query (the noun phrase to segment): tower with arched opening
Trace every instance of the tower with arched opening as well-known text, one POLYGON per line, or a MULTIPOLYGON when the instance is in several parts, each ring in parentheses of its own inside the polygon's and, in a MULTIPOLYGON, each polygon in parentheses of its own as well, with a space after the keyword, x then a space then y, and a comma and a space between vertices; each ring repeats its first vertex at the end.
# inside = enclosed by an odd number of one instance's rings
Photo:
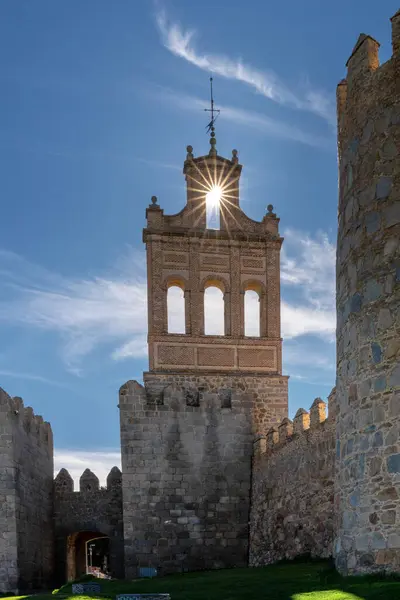
POLYGON ((219 156, 215 148, 216 140, 212 133, 210 151, 206 156, 195 157, 189 145, 183 171, 187 187, 187 203, 177 215, 166 215, 154 195, 146 212, 147 224, 142 236, 147 249, 149 371, 144 373, 144 387, 132 380, 120 389, 120 402, 126 577, 135 576, 139 566, 152 566, 165 572, 247 564, 248 529, 252 443, 255 436, 287 417, 287 377, 282 376, 280 317, 280 251, 283 239, 279 235, 279 220, 270 205, 260 222, 246 216, 239 205, 239 182, 242 168, 235 149, 230 160, 219 156))

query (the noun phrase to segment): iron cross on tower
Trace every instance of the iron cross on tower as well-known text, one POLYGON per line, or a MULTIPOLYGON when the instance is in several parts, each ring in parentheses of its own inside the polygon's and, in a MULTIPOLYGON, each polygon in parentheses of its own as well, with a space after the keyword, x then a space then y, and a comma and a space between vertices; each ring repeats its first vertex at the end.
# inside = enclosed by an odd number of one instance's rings
POLYGON ((213 79, 214 78, 210 77, 210 87, 211 109, 204 109, 204 111, 211 113, 211 120, 207 127, 207 133, 210 133, 210 143, 211 147, 210 151, 210 155, 216 156, 217 152, 215 146, 216 146, 215 129, 214 125, 216 120, 220 113, 220 110, 214 108, 213 89, 213 79))

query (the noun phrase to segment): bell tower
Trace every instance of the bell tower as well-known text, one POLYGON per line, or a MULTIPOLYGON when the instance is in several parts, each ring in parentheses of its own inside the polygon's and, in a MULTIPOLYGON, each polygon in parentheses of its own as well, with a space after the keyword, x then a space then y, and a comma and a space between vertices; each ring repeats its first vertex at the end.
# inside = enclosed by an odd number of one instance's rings
POLYGON ((270 204, 260 223, 248 218, 239 206, 239 183, 242 167, 239 163, 237 150, 233 150, 230 160, 219 156, 215 148, 216 140, 212 134, 210 151, 206 156, 195 157, 191 146, 187 146, 187 154, 183 170, 187 188, 187 204, 177 215, 165 215, 155 196, 146 211, 147 225, 142 234, 147 250, 148 294, 148 337, 150 373, 152 377, 176 372, 194 375, 218 374, 235 375, 282 376, 280 324, 280 251, 283 239, 279 235, 279 221, 270 204), (222 290, 224 303, 224 335, 206 335, 204 324, 204 293, 210 285, 222 290), (169 333, 167 296, 170 286, 179 286, 184 292, 185 330, 182 334, 169 333), (245 336, 245 293, 249 290, 256 291, 259 302, 259 337, 245 336))
POLYGON ((197 158, 189 145, 183 170, 187 188, 187 203, 177 215, 166 215, 154 195, 146 211, 147 225, 142 235, 147 248, 149 371, 143 374, 144 386, 132 380, 121 387, 119 402, 120 411, 126 578, 136 577, 139 566, 155 567, 161 573, 247 565, 252 448, 255 435, 264 433, 287 416, 287 377, 282 376, 280 324, 280 251, 282 243, 278 228, 279 221, 271 204, 260 222, 248 218, 239 206, 239 184, 242 167, 235 149, 230 160, 217 154, 213 119, 209 153, 197 158), (205 297, 210 286, 223 298, 222 333, 209 335, 205 327, 205 297), (180 334, 168 330, 168 293, 173 286, 184 298, 184 325, 180 334), (257 292, 259 303, 259 336, 245 336, 245 293, 257 292))

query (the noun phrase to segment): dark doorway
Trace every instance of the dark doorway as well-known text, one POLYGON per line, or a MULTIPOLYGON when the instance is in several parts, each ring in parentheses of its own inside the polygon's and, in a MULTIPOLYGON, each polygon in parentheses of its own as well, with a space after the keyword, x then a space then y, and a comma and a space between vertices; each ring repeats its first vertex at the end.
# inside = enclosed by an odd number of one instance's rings
POLYGON ((99 577, 105 577, 109 576, 110 563, 109 550, 109 538, 101 533, 89 531, 82 531, 70 535, 67 539, 67 581, 75 580, 80 578, 84 575, 90 573, 99 577))

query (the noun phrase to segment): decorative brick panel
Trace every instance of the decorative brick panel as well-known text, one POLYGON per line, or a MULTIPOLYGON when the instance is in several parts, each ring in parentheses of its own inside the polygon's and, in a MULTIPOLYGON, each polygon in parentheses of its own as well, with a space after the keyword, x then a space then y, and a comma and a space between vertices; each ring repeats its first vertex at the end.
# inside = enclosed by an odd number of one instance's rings
POLYGON ((198 366, 206 366, 215 368, 220 367, 233 367, 235 363, 235 348, 214 347, 199 347, 197 353, 198 351, 198 366))
POLYGON ((260 270, 258 269, 265 269, 265 264, 263 260, 261 260, 250 258, 242 258, 242 264, 243 268, 248 268, 260 270))
POLYGON ((194 357, 193 348, 185 346, 175 345, 162 345, 160 344, 157 349, 157 357, 159 365, 172 365, 176 366, 187 365, 194 365, 194 357))
POLYGON ((276 370, 276 352, 274 348, 238 348, 238 362, 239 368, 267 368, 271 370, 276 370))
POLYGON ((165 253, 163 259, 164 264, 181 264, 181 263, 185 265, 185 267, 188 262, 188 258, 187 254, 169 253, 165 253))

